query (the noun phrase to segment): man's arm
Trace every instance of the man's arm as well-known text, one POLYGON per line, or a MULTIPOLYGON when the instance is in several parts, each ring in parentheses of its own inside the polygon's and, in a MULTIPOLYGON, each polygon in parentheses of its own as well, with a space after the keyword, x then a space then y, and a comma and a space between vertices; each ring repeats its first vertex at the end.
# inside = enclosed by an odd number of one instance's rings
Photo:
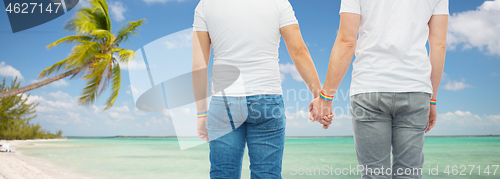
MULTIPOLYGON (((208 76, 208 72, 207 67, 209 62, 211 47, 211 41, 208 32, 202 31, 194 31, 193 34, 192 46, 193 64, 192 66, 193 90, 196 102, 197 113, 203 113, 208 111, 207 97, 208 76)), ((198 130, 198 137, 208 142, 209 142, 206 126, 206 122, 207 118, 205 117, 198 118, 198 122, 197 126, 198 130)))
MULTIPOLYGON (((429 36, 428 38, 430 51, 429 56, 430 62, 432 66, 431 79, 433 90, 433 94, 432 99, 436 99, 443 72, 446 53, 447 25, 448 27, 448 15, 433 15, 429 22, 429 36)), ((429 132, 434 126, 436 122, 437 114, 436 105, 431 105, 429 120, 429 125, 425 133, 429 132)))
MULTIPOLYGON (((355 50, 357 42, 357 38, 360 24, 361 20, 361 15, 352 13, 341 13, 339 29, 331 54, 330 59, 327 76, 322 91, 326 95, 330 96, 334 96, 351 63, 355 50)), ((319 113, 313 115, 314 120, 320 121, 325 116, 330 114, 332 109, 332 101, 327 101, 319 98, 312 102, 313 106, 322 109, 317 111, 319 113)))
POLYGON ((338 34, 331 53, 327 76, 323 89, 323 93, 327 95, 333 96, 336 92, 349 67, 353 57, 357 43, 357 39, 361 18, 360 14, 348 13, 341 13, 341 16, 338 34))
POLYGON ((287 47, 290 56, 298 72, 306 84, 313 96, 316 97, 319 95, 319 91, 321 90, 321 86, 317 72, 307 47, 303 40, 298 23, 280 28, 280 31, 287 47))

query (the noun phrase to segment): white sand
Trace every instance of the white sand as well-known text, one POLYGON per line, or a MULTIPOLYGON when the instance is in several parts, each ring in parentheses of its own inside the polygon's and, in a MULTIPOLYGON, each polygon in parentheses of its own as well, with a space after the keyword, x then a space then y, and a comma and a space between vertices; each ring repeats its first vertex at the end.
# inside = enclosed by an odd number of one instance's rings
MULTIPOLYGON (((18 151, 10 153, 0 152, 0 179, 40 179, 79 178, 83 178, 85 177, 78 176, 62 170, 47 162, 38 160, 32 157, 24 156, 18 151)), ((9 143, 11 148, 17 148, 28 147, 34 143, 47 141, 68 140, 66 139, 49 139, 45 140, 20 140, 8 141, 0 140, 0 144, 3 143, 9 143)))
POLYGON ((40 170, 34 167, 29 165, 25 162, 15 157, 15 154, 11 153, 0 153, 0 179, 2 178, 17 179, 32 179, 36 178, 45 179, 50 179, 54 178, 46 174, 40 170))

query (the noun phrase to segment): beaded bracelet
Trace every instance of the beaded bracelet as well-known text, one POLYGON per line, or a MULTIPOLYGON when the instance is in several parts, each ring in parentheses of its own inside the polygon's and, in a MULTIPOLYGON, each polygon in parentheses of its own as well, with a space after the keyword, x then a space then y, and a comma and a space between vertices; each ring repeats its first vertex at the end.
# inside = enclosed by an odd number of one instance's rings
POLYGON ((430 105, 436 105, 436 101, 437 102, 435 99, 431 99, 430 101, 430 105))
POLYGON ((321 91, 320 96, 321 98, 328 101, 333 101, 334 97, 335 96, 330 96, 326 95, 322 92, 321 91))
POLYGON ((198 113, 197 116, 199 118, 207 117, 208 113, 206 112, 202 112, 204 113, 198 113))

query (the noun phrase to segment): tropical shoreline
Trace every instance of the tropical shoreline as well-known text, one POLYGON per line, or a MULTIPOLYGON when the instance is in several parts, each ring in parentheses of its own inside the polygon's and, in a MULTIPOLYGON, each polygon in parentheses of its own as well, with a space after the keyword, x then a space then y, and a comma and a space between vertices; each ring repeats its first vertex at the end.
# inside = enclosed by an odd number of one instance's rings
MULTIPOLYGON (((171 178, 207 178, 209 170, 208 145, 199 146, 188 150, 180 150, 178 141, 173 139, 129 138, 71 138, 60 140, 40 140, 18 141, 6 141, 18 149, 16 153, 0 153, 0 179, 7 178, 112 178, 163 178, 167 176, 171 178), (16 165, 11 164, 13 161, 16 165)), ((310 168, 326 165, 339 168, 357 164, 353 139, 348 137, 326 138, 287 138, 283 169, 284 178, 301 178, 305 176, 296 176, 289 173, 294 171, 291 166, 310 168), (336 148, 328 155, 319 156, 313 151, 319 146, 329 148, 336 148)), ((469 137, 445 137, 441 138, 431 137, 426 141, 427 169, 431 166, 442 166, 460 164, 474 164, 483 167, 498 164, 498 142, 500 138, 483 136, 479 138, 469 137), (443 153, 442 148, 454 149, 443 153)), ((243 167, 242 174, 247 179, 250 175, 248 167, 243 167)), ((249 167, 249 160, 245 157, 244 165, 249 167)), ((345 178, 360 178, 357 176, 345 176, 345 178)), ((470 178, 482 178, 479 176, 474 176, 470 178)), ((446 175, 442 170, 440 175, 446 175)), ((317 178, 328 178, 329 176, 319 177, 317 178)))
MULTIPOLYGON (((42 160, 36 158, 23 155, 20 151, 16 150, 13 152, 8 153, 4 152, 0 152, 0 179, 30 179, 34 178, 41 179, 66 178, 72 179, 75 178, 87 178, 68 172, 63 169, 52 164, 48 161, 42 160)), ((9 147, 15 149, 26 147, 28 147, 34 143, 42 142, 65 141, 69 139, 37 139, 35 140, 0 140, 0 144, 7 143, 11 146, 9 147)))

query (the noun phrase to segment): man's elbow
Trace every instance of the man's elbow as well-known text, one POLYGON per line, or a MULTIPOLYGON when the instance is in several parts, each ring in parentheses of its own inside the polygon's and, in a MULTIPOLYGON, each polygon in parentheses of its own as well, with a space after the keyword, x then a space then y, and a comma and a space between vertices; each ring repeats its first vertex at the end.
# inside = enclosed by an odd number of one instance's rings
POLYGON ((309 56, 309 52, 307 46, 303 45, 305 46, 297 47, 293 48, 290 52, 290 56, 293 58, 297 58, 305 56, 309 56))
POLYGON ((195 60, 194 60, 192 65, 192 69, 193 71, 202 69, 207 68, 207 65, 205 63, 195 60))
POLYGON ((339 45, 344 48, 348 50, 354 49, 356 48, 357 40, 356 38, 341 38, 339 41, 339 45))
POLYGON ((430 47, 431 51, 446 51, 447 47, 446 42, 443 43, 431 44, 430 43, 430 47))
POLYGON ((446 51, 447 47, 446 41, 445 43, 443 43, 439 45, 438 44, 438 48, 439 48, 446 51))

